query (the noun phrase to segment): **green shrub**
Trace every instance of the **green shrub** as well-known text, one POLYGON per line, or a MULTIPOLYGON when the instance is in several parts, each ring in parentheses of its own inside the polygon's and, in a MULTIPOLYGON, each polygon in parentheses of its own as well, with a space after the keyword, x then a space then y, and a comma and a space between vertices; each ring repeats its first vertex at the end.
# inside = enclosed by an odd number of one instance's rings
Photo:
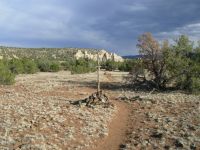
POLYGON ((36 63, 37 61, 37 65, 40 71, 43 72, 49 72, 50 70, 50 62, 47 60, 37 60, 36 63))
POLYGON ((200 84, 199 85, 200 73, 200 58, 199 60, 200 52, 200 46, 195 49, 194 47, 194 43, 191 41, 190 41, 188 37, 184 35, 182 35, 177 39, 175 44, 173 46, 168 52, 166 59, 167 64, 167 68, 169 72, 170 77, 173 77, 176 87, 177 88, 183 90, 185 90, 191 92, 199 90, 200 84))
POLYGON ((56 72, 60 70, 61 69, 60 64, 59 62, 47 60, 46 59, 43 59, 35 61, 37 62, 37 65, 40 71, 43 72, 56 72))
POLYGON ((97 63, 95 61, 91 60, 79 59, 80 60, 76 60, 71 63, 70 70, 72 74, 80 74, 85 73, 97 71, 96 70, 97 63))
POLYGON ((71 70, 71 68, 73 65, 74 64, 72 60, 70 61, 68 60, 63 62, 62 61, 61 66, 63 70, 69 70, 67 71, 71 70))
POLYGON ((128 72, 132 70, 134 66, 137 62, 138 61, 133 59, 131 60, 126 60, 123 62, 116 62, 111 60, 107 60, 107 61, 101 63, 102 69, 105 69, 109 71, 119 70, 122 71, 128 71, 128 72))
POLYGON ((119 63, 114 61, 108 60, 105 62, 103 62, 101 63, 102 69, 105 69, 110 71, 117 70, 119 66, 119 63))
POLYGON ((59 63, 57 62, 52 62, 50 65, 50 72, 58 72, 61 68, 59 63))
POLYGON ((9 61, 9 69, 10 69, 12 73, 17 74, 22 74, 24 71, 24 66, 22 62, 22 60, 14 59, 13 59, 9 61))
POLYGON ((24 72, 22 73, 29 74, 33 74, 37 72, 38 72, 38 68, 36 64, 33 60, 25 59, 22 60, 22 61, 24 68, 24 72))
POLYGON ((73 66, 71 69, 71 73, 74 74, 82 74, 90 72, 89 71, 89 69, 87 67, 78 65, 79 66, 73 66))
POLYGON ((9 66, 7 66, 7 64, 2 63, 4 62, 0 62, 0 84, 7 85, 13 84, 15 81, 15 75, 9 70, 9 66))
POLYGON ((195 93, 200 93, 200 78, 192 78, 192 83, 193 81, 192 86, 192 92, 195 93))
POLYGON ((135 59, 128 59, 123 62, 119 62, 119 67, 117 68, 121 71, 124 71, 131 72, 133 69, 137 64, 139 60, 135 59))

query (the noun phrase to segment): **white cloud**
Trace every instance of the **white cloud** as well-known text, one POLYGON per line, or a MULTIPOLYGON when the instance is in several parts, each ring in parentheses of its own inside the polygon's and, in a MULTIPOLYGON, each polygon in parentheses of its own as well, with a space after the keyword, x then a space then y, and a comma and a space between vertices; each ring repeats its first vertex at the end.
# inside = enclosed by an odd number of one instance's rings
POLYGON ((128 11, 134 12, 137 11, 142 11, 147 10, 147 7, 141 4, 133 4, 125 6, 125 9, 128 11))
POLYGON ((191 40, 196 41, 200 40, 200 23, 192 23, 194 24, 190 24, 180 27, 174 29, 174 30, 167 32, 161 32, 156 35, 158 37, 162 39, 173 39, 181 35, 187 35, 189 36, 191 40))
POLYGON ((187 34, 197 39, 200 34, 200 23, 190 24, 188 23, 195 22, 198 18, 199 10, 199 2, 192 2, 184 0, 184 3, 180 4, 180 0, 175 0, 171 2, 167 2, 156 0, 128 0, 115 2, 117 0, 102 0, 100 1, 90 0, 15 0, 0 0, 0 44, 2 43, 19 46, 20 45, 37 47, 45 45, 50 47, 57 46, 63 47, 67 46, 74 47, 88 47, 101 47, 107 49, 112 49, 124 54, 132 49, 135 50, 135 46, 137 42, 137 37, 144 32, 151 31, 154 35, 159 31, 172 30, 169 32, 162 32, 157 34, 157 37, 162 38, 172 38, 181 34, 187 34), (176 28, 178 24, 189 24, 182 27, 176 28), (192 3, 196 4, 195 7, 188 5, 192 3), (169 12, 173 9, 175 13, 169 12))
MULTIPOLYGON (((53 5, 53 3, 47 3, 49 4, 43 3, 29 3, 27 7, 24 6, 19 8, 16 6, 12 7, 7 3, 2 1, 0 4, 0 28, 8 38, 16 38, 29 39, 57 40, 55 41, 63 40, 87 42, 95 42, 97 46, 104 45, 106 46, 110 44, 106 39, 104 33, 96 30, 91 29, 88 27, 84 27, 87 26, 94 22, 92 19, 81 23, 77 22, 76 17, 78 18, 77 14, 74 11, 67 7, 63 7, 62 5, 53 5)), ((5 43, 9 43, 7 40, 5 43)))

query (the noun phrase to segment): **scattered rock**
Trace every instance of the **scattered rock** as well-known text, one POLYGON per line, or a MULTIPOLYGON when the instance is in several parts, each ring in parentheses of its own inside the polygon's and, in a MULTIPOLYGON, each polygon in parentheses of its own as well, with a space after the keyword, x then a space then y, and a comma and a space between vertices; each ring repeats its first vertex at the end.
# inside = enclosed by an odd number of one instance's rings
POLYGON ((178 148, 183 148, 183 142, 178 139, 176 139, 175 142, 175 146, 178 148))
POLYGON ((120 150, 125 150, 127 146, 124 144, 122 144, 119 146, 120 150))
POLYGON ((156 131, 152 133, 151 136, 151 137, 161 139, 163 137, 163 133, 160 131, 156 131))

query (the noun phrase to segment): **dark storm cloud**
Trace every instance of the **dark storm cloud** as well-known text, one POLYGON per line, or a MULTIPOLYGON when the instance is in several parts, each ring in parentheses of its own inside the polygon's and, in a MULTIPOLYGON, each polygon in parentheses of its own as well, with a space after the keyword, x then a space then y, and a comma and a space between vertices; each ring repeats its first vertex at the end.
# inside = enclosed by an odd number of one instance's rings
POLYGON ((199 35, 200 25, 200 0, 139 0, 117 0, 103 0, 99 1, 91 0, 78 0, 74 1, 70 0, 67 1, 63 0, 31 0, 27 1, 23 0, 2 0, 0 3, 0 44, 11 46, 36 47, 85 47, 104 48, 122 54, 137 53, 135 46, 137 42, 137 37, 144 32, 152 32, 158 39, 169 38, 183 34, 189 34, 192 39, 196 40, 200 39, 199 35))

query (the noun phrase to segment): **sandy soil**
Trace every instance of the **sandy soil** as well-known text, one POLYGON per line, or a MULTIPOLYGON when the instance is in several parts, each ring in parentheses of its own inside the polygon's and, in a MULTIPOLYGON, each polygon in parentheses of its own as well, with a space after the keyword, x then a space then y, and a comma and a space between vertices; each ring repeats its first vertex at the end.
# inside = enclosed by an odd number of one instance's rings
POLYGON ((125 134, 127 127, 129 117, 128 117, 130 113, 130 110, 127 104, 120 102, 113 102, 117 107, 119 113, 113 117, 112 121, 110 122, 108 128, 109 126, 109 132, 108 136, 103 139, 98 141, 98 143, 96 143, 96 147, 95 147, 92 149, 99 150, 107 150, 105 149, 111 150, 115 150, 119 149, 120 145, 124 142, 126 134, 125 136, 125 134))
POLYGON ((74 106, 68 102, 72 100, 79 100, 87 97, 92 93, 96 91, 96 73, 80 75, 71 75, 70 72, 59 72, 57 73, 39 73, 31 75, 19 75, 16 80, 16 84, 11 86, 0 86, 0 149, 39 149, 43 150, 48 149, 68 149, 99 150, 103 149, 107 150, 128 149, 132 150, 145 149, 200 149, 200 96, 182 94, 182 93, 150 93, 132 91, 124 87, 123 78, 128 73, 112 72, 101 72, 101 86, 115 107, 106 108, 99 106, 92 108, 74 106), (137 96, 143 98, 133 101, 124 101, 124 95, 131 98, 137 96))

